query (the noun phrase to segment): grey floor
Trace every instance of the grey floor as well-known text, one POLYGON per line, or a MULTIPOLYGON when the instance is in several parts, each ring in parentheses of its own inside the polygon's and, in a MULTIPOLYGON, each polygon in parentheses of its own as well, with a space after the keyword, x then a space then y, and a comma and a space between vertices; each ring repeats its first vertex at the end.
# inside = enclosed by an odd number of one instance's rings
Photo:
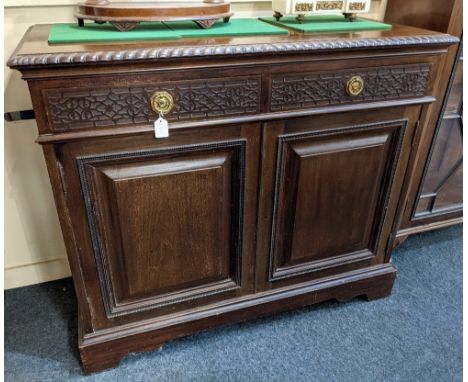
POLYGON ((390 381, 462 381, 462 226, 454 227, 415 236, 407 240, 394 254, 393 261, 398 269, 398 275, 392 295, 387 299, 370 302, 357 299, 347 303, 332 302, 206 332, 166 343, 162 351, 133 354, 125 358, 118 368, 86 377, 81 372, 77 351, 76 301, 70 279, 5 291, 5 381, 27 381, 210 381, 295 381, 385 382, 390 381))

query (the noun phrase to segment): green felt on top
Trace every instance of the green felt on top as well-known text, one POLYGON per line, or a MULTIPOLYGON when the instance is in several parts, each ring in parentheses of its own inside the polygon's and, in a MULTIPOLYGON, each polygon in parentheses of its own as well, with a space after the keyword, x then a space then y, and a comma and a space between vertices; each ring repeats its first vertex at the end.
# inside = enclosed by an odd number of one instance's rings
POLYGON ((234 36, 259 35, 269 35, 288 34, 287 30, 256 19, 232 19, 227 23, 225 23, 221 20, 208 29, 202 29, 192 21, 186 21, 164 22, 168 27, 179 34, 182 37, 211 37, 234 36))
POLYGON ((287 16, 283 17, 278 21, 273 17, 263 17, 259 19, 276 25, 285 27, 305 33, 324 32, 345 32, 373 30, 389 30, 393 27, 391 25, 371 20, 363 19, 359 18, 351 22, 345 19, 344 15, 316 15, 312 16, 306 16, 304 22, 300 23, 296 20, 296 16, 287 16))
POLYGON ((70 43, 81 43, 102 42, 125 41, 156 40, 176 39, 180 38, 179 34, 170 29, 161 22, 143 22, 130 32, 120 32, 115 27, 110 24, 105 24, 85 23, 85 27, 79 27, 77 23, 58 24, 54 24, 51 29, 48 40, 49 44, 70 43))
POLYGON ((80 43, 103 42, 175 39, 183 37, 187 38, 192 37, 211 37, 234 36, 288 34, 288 30, 254 19, 231 19, 228 23, 224 23, 223 20, 219 20, 215 25, 208 29, 203 29, 192 21, 169 22, 165 23, 157 22, 145 22, 140 24, 133 30, 126 32, 120 32, 115 27, 110 24, 105 24, 85 23, 85 27, 79 27, 77 23, 71 24, 54 24, 51 29, 48 40, 50 44, 69 43, 80 43))

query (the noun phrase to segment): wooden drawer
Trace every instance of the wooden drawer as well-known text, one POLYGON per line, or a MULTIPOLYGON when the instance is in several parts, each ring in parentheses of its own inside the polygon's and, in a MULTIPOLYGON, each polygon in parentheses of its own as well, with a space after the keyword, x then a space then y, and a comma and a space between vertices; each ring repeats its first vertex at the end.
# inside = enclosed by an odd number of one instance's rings
POLYGON ((352 69, 342 69, 326 71, 309 71, 278 73, 272 75, 270 86, 271 91, 270 100, 270 110, 274 112, 346 104, 361 102, 368 102, 420 97, 428 94, 429 82, 431 71, 431 64, 427 63, 419 64, 382 66, 352 69), (350 95, 348 91, 348 83, 356 78, 361 79, 363 83, 362 91, 357 95, 350 95))
POLYGON ((238 76, 220 73, 215 74, 203 71, 187 74, 192 79, 184 79, 177 75, 139 75, 95 78, 93 84, 85 80, 72 80, 64 86, 42 90, 42 98, 47 112, 49 129, 53 132, 110 127, 124 125, 153 123, 157 116, 151 108, 150 99, 155 92, 163 90, 169 92, 174 100, 174 109, 165 117, 171 121, 187 121, 253 114, 260 112, 260 75, 238 76))
POLYGON ((327 70, 323 71, 323 64, 302 64, 292 67, 283 63, 271 70, 265 67, 244 67, 232 69, 218 69, 189 71, 141 72, 134 74, 118 74, 114 76, 97 76, 93 78, 77 78, 48 81, 47 87, 39 84, 38 89, 47 118, 39 127, 41 133, 48 133, 108 128, 120 126, 152 124, 157 117, 150 104, 151 97, 157 91, 168 91, 174 99, 174 109, 165 117, 172 122, 185 122, 246 116, 269 112, 312 109, 320 107, 415 98, 430 95, 432 83, 432 61, 412 57, 411 61, 368 61, 365 68, 360 60, 336 60, 327 64, 327 70), (357 78, 363 82, 363 90, 357 95, 350 95, 347 89, 349 81, 357 78))

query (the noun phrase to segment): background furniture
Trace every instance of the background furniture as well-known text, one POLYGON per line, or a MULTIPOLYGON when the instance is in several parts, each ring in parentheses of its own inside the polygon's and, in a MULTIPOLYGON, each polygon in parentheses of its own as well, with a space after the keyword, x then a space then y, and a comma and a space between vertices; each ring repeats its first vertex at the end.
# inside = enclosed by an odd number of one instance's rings
MULTIPOLYGON (((407 174, 408 192, 397 236, 399 242, 411 234, 462 222, 463 207, 462 202, 462 180, 463 176, 462 161, 463 156, 462 137, 463 132, 462 115, 462 56, 462 43, 451 46, 436 80, 436 101, 429 109, 420 147, 415 153, 417 157, 413 171, 407 174)), ((442 3, 437 0, 411 0, 388 0, 385 21, 420 27, 447 33, 462 38, 462 0, 449 0, 442 3)))
POLYGON ((8 64, 21 71, 28 83, 47 165, 79 301, 79 347, 84 370, 94 371, 114 366, 130 351, 152 349, 169 339, 203 329, 331 299, 346 300, 360 295, 372 299, 389 295, 396 272, 389 260, 400 198, 413 147, 417 146, 428 105, 433 101, 434 80, 442 56, 457 39, 445 34, 396 25, 392 31, 313 35, 268 36, 209 39, 126 44, 47 45, 50 25, 32 27, 8 64), (166 116, 171 126, 169 138, 155 139, 152 125, 157 116, 151 100, 165 97, 169 93, 175 105, 166 116))

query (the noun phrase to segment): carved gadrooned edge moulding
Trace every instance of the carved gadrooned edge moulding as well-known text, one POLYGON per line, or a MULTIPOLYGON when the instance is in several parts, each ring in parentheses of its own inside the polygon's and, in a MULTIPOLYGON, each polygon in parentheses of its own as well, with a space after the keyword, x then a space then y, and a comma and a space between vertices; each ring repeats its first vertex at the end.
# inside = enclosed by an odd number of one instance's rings
POLYGON ((7 65, 12 68, 19 68, 28 66, 77 64, 88 63, 133 61, 144 60, 150 61, 175 58, 205 57, 218 56, 227 56, 289 52, 310 52, 314 51, 385 47, 389 48, 406 46, 455 44, 459 42, 459 38, 446 34, 431 35, 396 37, 370 38, 340 39, 313 41, 285 42, 215 46, 211 45, 191 47, 167 47, 111 50, 91 52, 81 52, 23 55, 15 55, 8 61, 7 65))

